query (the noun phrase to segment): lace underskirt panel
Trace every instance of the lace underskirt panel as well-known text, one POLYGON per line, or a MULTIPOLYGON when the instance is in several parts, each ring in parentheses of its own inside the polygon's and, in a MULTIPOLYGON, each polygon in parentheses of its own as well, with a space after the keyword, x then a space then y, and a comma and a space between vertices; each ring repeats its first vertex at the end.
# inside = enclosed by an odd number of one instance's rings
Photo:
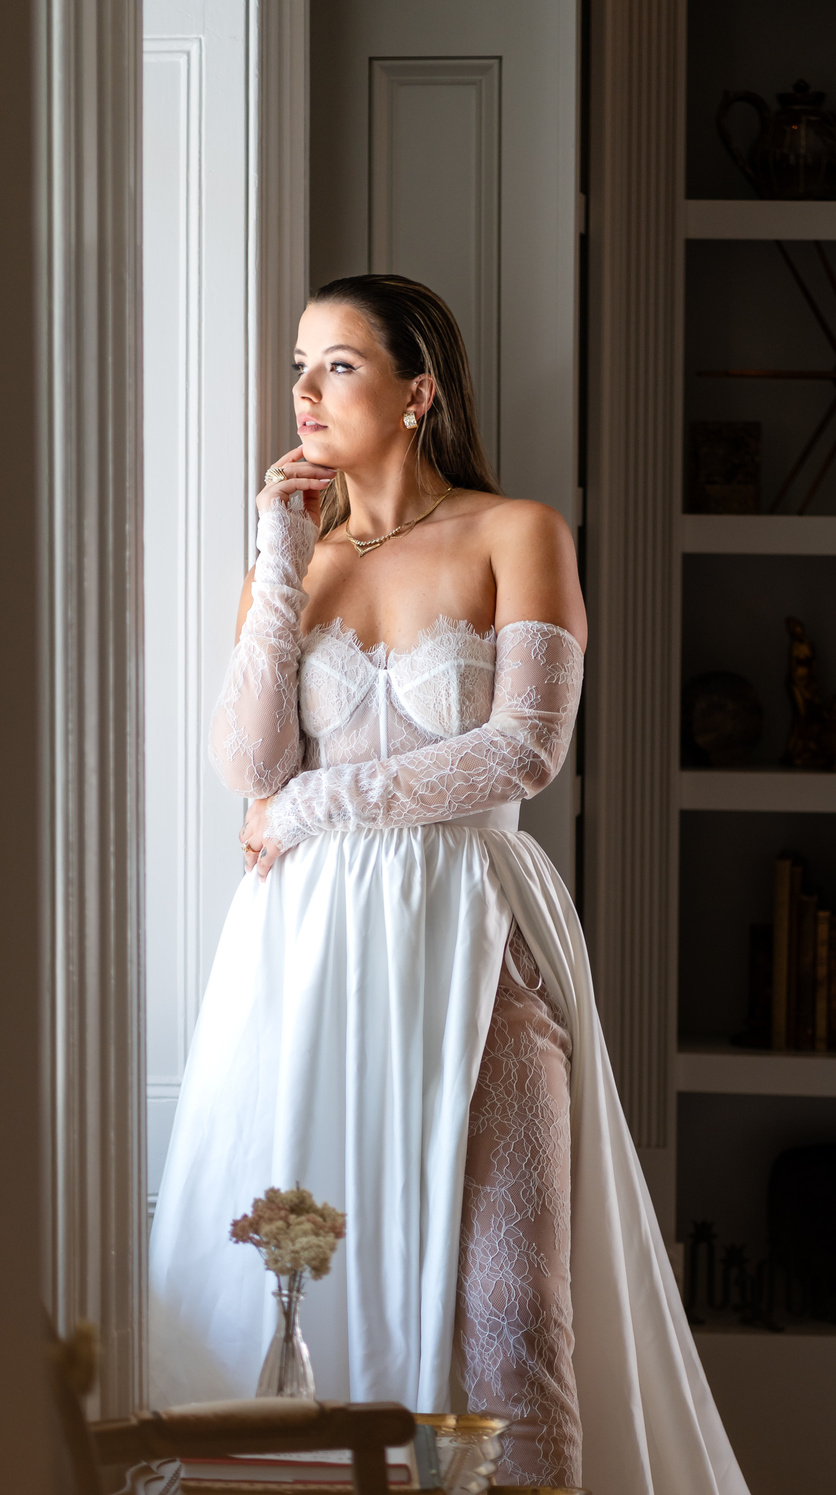
POLYGON ((508 1415, 514 1423, 503 1439, 504 1455, 497 1474, 500 1483, 547 1486, 576 1485, 581 1483, 581 1431, 572 1356, 574 1345, 570 1288, 570 1166, 569 1083, 571 1044, 564 1019, 544 987, 535 960, 516 925, 509 939, 479 1077, 471 1106, 462 1223, 456 1326, 457 1367, 471 1411, 508 1415))

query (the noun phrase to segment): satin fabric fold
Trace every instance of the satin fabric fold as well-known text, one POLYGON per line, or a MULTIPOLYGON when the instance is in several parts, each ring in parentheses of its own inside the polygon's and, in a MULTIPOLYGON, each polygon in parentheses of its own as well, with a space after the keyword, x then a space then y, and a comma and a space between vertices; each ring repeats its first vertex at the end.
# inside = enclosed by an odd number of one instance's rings
POLYGON ((378 832, 330 833, 309 840, 278 861, 263 885, 253 873, 242 881, 226 921, 190 1053, 155 1216, 150 1252, 152 1404, 252 1395, 277 1312, 256 1250, 228 1242, 229 1224, 270 1184, 286 1188, 297 1181, 348 1214, 348 1231, 330 1276, 311 1285, 301 1314, 322 1397, 401 1401, 418 1410, 442 1410, 448 1402, 468 1112, 490 1019, 511 916, 478 831, 444 826, 378 832))

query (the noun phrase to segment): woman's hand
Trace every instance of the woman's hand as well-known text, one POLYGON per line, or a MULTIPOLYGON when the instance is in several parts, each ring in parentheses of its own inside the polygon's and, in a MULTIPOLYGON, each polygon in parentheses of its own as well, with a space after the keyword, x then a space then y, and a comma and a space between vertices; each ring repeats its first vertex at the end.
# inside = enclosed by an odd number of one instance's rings
POLYGON ((320 501, 322 492, 337 474, 334 469, 306 462, 303 455, 303 448, 301 444, 270 465, 281 467, 287 474, 286 480, 268 484, 260 492, 257 499, 259 513, 263 514, 272 507, 278 497, 285 503, 292 493, 301 491, 307 513, 317 526, 321 524, 320 501))
POLYGON ((265 842, 264 835, 267 807, 270 802, 269 798, 262 798, 254 801, 248 810, 240 836, 246 867, 248 872, 255 866, 261 879, 265 878, 282 851, 277 843, 270 841, 265 842))

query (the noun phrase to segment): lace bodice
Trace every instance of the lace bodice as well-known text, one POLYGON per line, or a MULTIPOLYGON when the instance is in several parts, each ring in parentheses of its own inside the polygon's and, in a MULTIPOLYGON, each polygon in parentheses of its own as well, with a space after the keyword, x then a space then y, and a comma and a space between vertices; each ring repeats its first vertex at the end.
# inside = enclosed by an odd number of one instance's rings
POLYGON ((557 774, 568 751, 581 690, 584 657, 575 639, 561 627, 533 620, 515 622, 481 636, 469 623, 440 616, 407 651, 389 651, 382 643, 367 651, 339 619, 301 636, 302 583, 317 532, 298 507, 278 505, 260 520, 252 605, 234 652, 213 721, 211 758, 225 782, 240 793, 271 798, 266 835, 284 850, 321 831, 413 825, 461 818, 537 793, 557 774))
POLYGON ((299 682, 299 712, 306 743, 304 766, 310 768, 384 758, 457 736, 483 724, 490 716, 494 687, 496 636, 493 630, 480 636, 469 623, 440 616, 431 627, 421 632, 411 650, 389 651, 384 643, 364 651, 354 632, 338 619, 311 631, 302 642, 299 682))

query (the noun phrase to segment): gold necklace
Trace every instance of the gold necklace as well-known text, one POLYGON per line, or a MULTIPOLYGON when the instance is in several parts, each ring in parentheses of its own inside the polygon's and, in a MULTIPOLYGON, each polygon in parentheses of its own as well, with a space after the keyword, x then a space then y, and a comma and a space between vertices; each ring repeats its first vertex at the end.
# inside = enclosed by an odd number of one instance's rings
POLYGON ((351 535, 347 521, 345 533, 360 557, 377 548, 391 538, 403 533, 408 533, 419 523, 433 513, 440 504, 453 490, 454 485, 450 485, 424 513, 409 521, 405 522, 383 535, 366 540, 359 540, 351 535))

